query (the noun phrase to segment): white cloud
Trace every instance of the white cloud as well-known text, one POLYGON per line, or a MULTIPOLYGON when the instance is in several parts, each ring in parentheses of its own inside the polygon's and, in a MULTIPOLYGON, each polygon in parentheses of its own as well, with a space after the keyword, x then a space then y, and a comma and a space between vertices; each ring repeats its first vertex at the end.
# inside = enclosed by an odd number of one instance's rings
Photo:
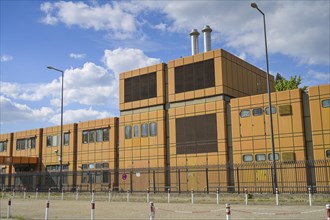
POLYGON ((68 26, 77 26, 86 29, 93 29, 97 31, 101 30, 113 33, 115 38, 125 39, 127 38, 131 38, 138 28, 138 23, 135 19, 135 13, 140 10, 137 6, 133 6, 133 4, 127 3, 120 4, 122 3, 113 2, 100 5, 99 4, 89 5, 83 2, 70 2, 61 1, 53 3, 47 2, 40 5, 40 10, 45 13, 45 17, 41 19, 44 24, 54 25, 61 22, 68 26))
POLYGON ((70 53, 69 56, 70 57, 74 59, 81 59, 86 57, 86 54, 72 53, 70 53))
POLYGON ((8 55, 1 55, 1 62, 8 62, 13 60, 13 57, 8 55))
POLYGON ((160 23, 156 25, 155 24, 154 28, 160 30, 161 31, 165 31, 167 27, 168 26, 164 23, 160 23))
POLYGON ((117 74, 130 70, 143 67, 148 66, 155 64, 160 63, 160 59, 156 58, 151 58, 146 55, 143 51, 139 49, 129 48, 117 48, 119 49, 111 50, 105 50, 104 54, 103 61, 107 67, 117 74))
MULTIPOLYGON (((244 1, 142 1, 138 3, 152 11, 156 11, 165 15, 166 19, 160 27, 165 26, 168 31, 188 33, 193 28, 201 29, 206 24, 210 25, 213 30, 213 38, 217 43, 221 42, 227 47, 252 55, 257 58, 264 56, 264 40, 262 15, 256 10, 250 7, 250 2, 244 1)), ((266 16, 267 33, 269 52, 281 54, 294 58, 298 64, 306 64, 308 65, 321 64, 329 65, 330 61, 329 43, 330 33, 330 15, 329 13, 330 1, 262 1, 258 6, 262 9, 266 16)))
POLYGON ((309 77, 313 79, 318 81, 318 84, 325 84, 330 83, 330 73, 328 72, 329 73, 320 72, 312 70, 309 70, 308 73, 309 77))
MULTIPOLYGON (((76 123, 80 121, 85 121, 99 119, 110 117, 113 117, 113 115, 108 112, 102 111, 97 111, 92 109, 92 107, 91 107, 88 109, 68 110, 64 112, 63 117, 64 117, 63 120, 65 124, 72 123, 76 123)), ((57 114, 52 117, 51 117, 49 121, 52 123, 56 124, 60 124, 60 114, 57 114)))
POLYGON ((33 109, 28 106, 24 104, 20 104, 9 99, 1 95, 0 97, 1 111, 1 118, 2 122, 15 122, 23 120, 46 120, 48 116, 52 114, 53 110, 50 108, 46 107, 42 107, 39 109, 33 109))

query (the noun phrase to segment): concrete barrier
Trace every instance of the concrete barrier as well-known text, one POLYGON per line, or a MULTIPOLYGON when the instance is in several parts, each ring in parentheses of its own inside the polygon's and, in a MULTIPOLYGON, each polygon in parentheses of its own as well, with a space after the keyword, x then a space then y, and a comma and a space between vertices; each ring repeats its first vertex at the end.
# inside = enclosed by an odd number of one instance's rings
POLYGON ((150 216, 149 220, 154 220, 155 218, 155 209, 154 204, 151 200, 150 205, 150 211, 149 218, 150 216))
POLYGON ((226 220, 230 220, 231 218, 230 204, 227 203, 226 206, 226 220))
POLYGON ((48 220, 49 214, 49 210, 50 204, 48 199, 46 202, 45 216, 45 220, 48 220))

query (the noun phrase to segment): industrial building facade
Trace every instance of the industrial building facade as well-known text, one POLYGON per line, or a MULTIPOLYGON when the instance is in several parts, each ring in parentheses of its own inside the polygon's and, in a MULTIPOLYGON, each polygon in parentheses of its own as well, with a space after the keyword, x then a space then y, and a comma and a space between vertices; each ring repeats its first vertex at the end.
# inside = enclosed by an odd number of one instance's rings
MULTIPOLYGON (((63 185, 67 190, 78 187, 82 190, 119 190, 144 191, 148 189, 155 191, 164 191, 168 189, 179 192, 193 190, 208 192, 218 188, 222 191, 241 191, 245 188, 251 190, 272 191, 272 156, 270 134, 269 113, 273 118, 275 156, 277 167, 278 187, 283 191, 305 191, 307 186, 312 186, 317 192, 330 192, 330 84, 326 84, 310 87, 307 94, 298 89, 274 93, 274 79, 271 75, 271 89, 272 109, 268 103, 266 73, 259 69, 222 49, 218 49, 151 66, 125 72, 120 74, 119 118, 109 118, 65 125, 63 133, 63 185)), ((0 158, 1 170, 0 187, 27 188, 31 190, 59 186, 59 160, 60 126, 51 127, 0 135, 0 158)))

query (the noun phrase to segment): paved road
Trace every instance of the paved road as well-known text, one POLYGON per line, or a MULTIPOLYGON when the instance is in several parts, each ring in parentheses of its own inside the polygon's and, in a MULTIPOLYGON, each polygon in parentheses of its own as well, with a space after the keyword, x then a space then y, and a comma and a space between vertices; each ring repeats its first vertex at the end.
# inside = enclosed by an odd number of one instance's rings
MULTIPOLYGON (((326 219, 326 213, 325 206, 311 206, 303 205, 297 206, 251 205, 241 205, 235 204, 231 206, 231 220, 240 219, 303 219, 307 220, 316 219, 326 219)), ((225 204, 201 204, 179 203, 155 203, 156 211, 156 219, 218 219, 226 219, 225 204)), ((140 202, 118 202, 96 201, 95 206, 95 219, 149 219, 149 204, 140 202)), ((80 201, 70 200, 50 200, 49 219, 90 219, 91 203, 87 200, 80 201)), ((12 211, 13 219, 45 219, 46 199, 24 199, 20 198, 12 200, 12 211)), ((0 199, 0 209, 1 219, 5 219, 7 210, 7 199, 0 199)))

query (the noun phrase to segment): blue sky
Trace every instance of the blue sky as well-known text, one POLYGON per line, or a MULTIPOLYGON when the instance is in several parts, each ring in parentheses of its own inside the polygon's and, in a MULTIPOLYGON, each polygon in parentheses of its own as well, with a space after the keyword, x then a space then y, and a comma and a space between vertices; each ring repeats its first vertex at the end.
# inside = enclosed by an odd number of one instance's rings
MULTIPOLYGON (((75 1, 1 0, 1 40, 0 134, 56 125, 60 124, 61 73, 46 69, 50 65, 65 71, 64 84, 64 124, 115 116, 119 116, 118 91, 118 74, 124 71, 171 60, 190 55, 191 53, 189 33, 193 27, 201 31, 204 25, 210 25, 212 29, 212 49, 222 48, 240 57, 261 69, 265 69, 264 42, 262 16, 258 11, 250 7, 251 1, 101 1, 95 0, 83 1, 75 1)), ((301 75, 304 84, 309 86, 330 83, 330 31, 330 1, 324 1, 255 1, 266 15, 270 70, 272 74, 280 73, 287 78, 294 75, 301 75)), ((199 49, 203 50, 202 34, 199 39, 199 49)))

